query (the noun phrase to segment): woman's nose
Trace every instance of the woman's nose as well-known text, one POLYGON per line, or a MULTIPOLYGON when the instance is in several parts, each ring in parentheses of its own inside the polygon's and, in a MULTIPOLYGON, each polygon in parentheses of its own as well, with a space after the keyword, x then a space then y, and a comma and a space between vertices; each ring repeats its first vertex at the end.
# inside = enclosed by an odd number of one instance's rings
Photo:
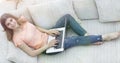
POLYGON ((9 23, 12 25, 14 25, 14 22, 9 23))

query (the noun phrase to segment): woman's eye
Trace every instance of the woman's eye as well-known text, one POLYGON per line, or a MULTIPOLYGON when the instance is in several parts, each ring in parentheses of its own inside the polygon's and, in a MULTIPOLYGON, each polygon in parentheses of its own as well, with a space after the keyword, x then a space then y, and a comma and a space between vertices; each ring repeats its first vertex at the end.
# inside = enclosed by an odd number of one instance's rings
POLYGON ((12 19, 9 20, 12 21, 12 19))
POLYGON ((11 25, 9 23, 6 25, 11 25))

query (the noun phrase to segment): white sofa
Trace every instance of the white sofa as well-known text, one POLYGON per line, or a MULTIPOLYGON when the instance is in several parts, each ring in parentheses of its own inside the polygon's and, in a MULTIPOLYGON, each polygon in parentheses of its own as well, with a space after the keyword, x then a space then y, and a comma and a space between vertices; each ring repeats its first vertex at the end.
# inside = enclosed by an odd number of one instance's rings
MULTIPOLYGON (((70 13, 77 21, 81 25, 91 34, 103 34, 118 31, 120 31, 119 26, 120 28, 120 24, 119 19, 120 21, 119 14, 120 16, 119 9, 120 11, 119 3, 120 1, 118 0, 67 0, 66 3, 61 2, 62 0, 59 1, 62 3, 54 2, 52 1, 56 1, 56 0, 18 0, 20 1, 13 0, 9 0, 5 1, 3 0, 1 4, 0 2, 0 15, 4 14, 2 13, 8 12, 14 15, 18 16, 23 15, 31 22, 35 24, 45 28, 49 28, 53 26, 59 17, 67 13, 70 13), (66 5, 71 4, 68 6, 66 5), (51 1, 53 2, 51 4, 51 1)), ((69 49, 61 53, 54 55, 47 55, 43 54, 36 57, 30 57, 26 55, 25 54, 25 53, 21 51, 8 41, 7 40, 5 34, 5 32, 3 32, 3 29, 0 25, 0 63, 31 63, 32 60, 35 63, 120 63, 120 43, 120 39, 115 40, 106 42, 102 45, 96 46, 98 45, 81 46, 77 46, 69 49), (12 49, 13 48, 15 49, 12 49)), ((67 36, 71 36, 76 35, 73 31, 69 29, 67 35, 67 36)))

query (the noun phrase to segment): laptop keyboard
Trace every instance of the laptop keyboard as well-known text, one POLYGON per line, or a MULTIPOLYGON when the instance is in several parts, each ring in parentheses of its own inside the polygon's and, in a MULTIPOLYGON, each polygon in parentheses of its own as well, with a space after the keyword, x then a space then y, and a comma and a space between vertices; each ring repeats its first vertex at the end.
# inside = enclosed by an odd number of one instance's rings
POLYGON ((53 46, 57 49, 61 48, 62 44, 63 31, 59 31, 60 33, 60 35, 58 35, 54 38, 59 41, 58 42, 56 45, 58 46, 53 46))

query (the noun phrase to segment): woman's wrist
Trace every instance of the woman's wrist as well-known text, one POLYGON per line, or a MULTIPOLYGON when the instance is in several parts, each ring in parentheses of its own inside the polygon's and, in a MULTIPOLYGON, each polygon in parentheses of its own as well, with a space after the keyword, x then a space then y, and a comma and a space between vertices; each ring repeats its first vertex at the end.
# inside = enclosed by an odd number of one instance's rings
POLYGON ((48 34, 49 34, 49 30, 44 31, 48 34))
POLYGON ((47 43, 46 48, 50 48, 49 43, 48 45, 47 43))

